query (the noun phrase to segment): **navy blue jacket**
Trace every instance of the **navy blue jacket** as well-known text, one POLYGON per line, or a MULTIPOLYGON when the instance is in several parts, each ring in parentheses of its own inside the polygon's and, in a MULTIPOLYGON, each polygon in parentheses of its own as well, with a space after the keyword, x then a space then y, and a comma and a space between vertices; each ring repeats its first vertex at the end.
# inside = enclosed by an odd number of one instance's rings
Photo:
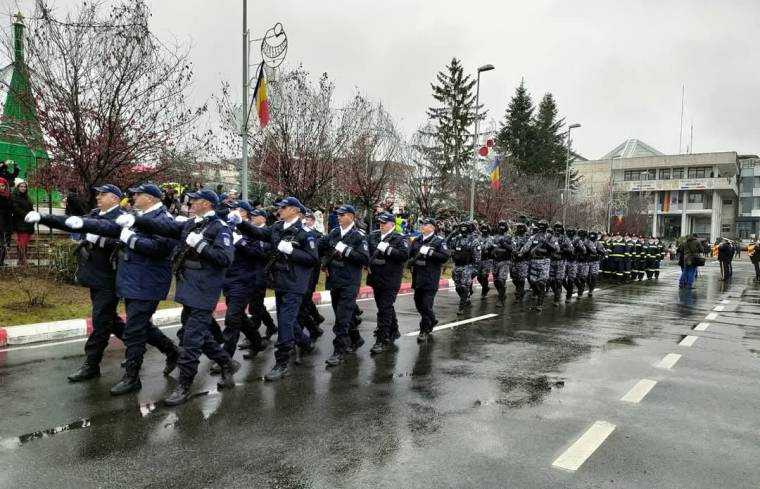
POLYGON ((363 267, 369 264, 369 247, 365 233, 354 226, 342 238, 340 228, 334 229, 320 240, 319 250, 323 258, 323 262, 327 270, 326 289, 342 287, 360 287, 363 267), (342 241, 348 248, 341 254, 337 253, 335 249, 336 244, 342 241))
POLYGON ((226 296, 241 295, 250 295, 255 289, 266 289, 266 278, 264 270, 267 261, 272 249, 270 242, 243 236, 234 246, 234 259, 232 265, 228 269, 224 280, 223 291, 226 296))
MULTIPOLYGON (((117 233, 116 239, 103 237, 94 244, 81 240, 77 250, 77 261, 76 280, 79 284, 93 289, 104 290, 116 290, 116 271, 112 263, 112 255, 119 242, 117 233)), ((40 223, 50 227, 73 233, 78 233, 81 231, 68 228, 65 224, 66 216, 42 215, 40 223)), ((98 209, 94 209, 86 216, 93 220, 111 222, 125 212, 117 206, 112 210, 101 216, 98 209)))
POLYGON ((198 222, 192 219, 182 223, 161 219, 153 219, 142 216, 135 219, 135 227, 145 232, 178 240, 178 244, 174 249, 172 260, 180 253, 187 252, 178 273, 176 285, 175 301, 186 306, 206 310, 214 310, 219 300, 227 268, 232 264, 234 254, 231 231, 227 224, 216 216, 212 215, 198 222), (187 235, 192 232, 202 232, 203 240, 194 248, 189 249, 185 242, 187 235))
MULTIPOLYGON (((313 268, 311 274, 308 288, 306 293, 313 293, 317 287, 321 270, 321 265, 319 261, 313 268)), ((312 229, 307 232, 314 238, 316 243, 319 243, 324 235, 319 231, 315 229, 312 229)))
POLYGON ((410 256, 412 259, 412 288, 422 290, 438 290, 442 265, 449 259, 450 253, 443 238, 434 234, 426 239, 421 236, 415 240, 411 245, 410 256), (429 255, 424 256, 420 255, 420 249, 424 244, 433 250, 429 255))
MULTIPOLYGON (((153 301, 166 299, 171 283, 171 264, 169 258, 176 245, 176 241, 166 238, 147 234, 136 231, 127 243, 118 242, 118 260, 116 280, 116 293, 121 298, 153 301)), ((118 240, 122 230, 121 226, 110 220, 84 219, 83 231, 118 240)), ((144 215, 143 218, 175 222, 164 206, 144 215)))
POLYGON ((390 246, 382 253, 376 248, 381 241, 381 231, 377 230, 370 233, 368 241, 370 257, 369 268, 369 273, 367 277, 367 284, 373 287, 377 287, 383 289, 393 289, 398 290, 402 280, 404 266, 409 257, 409 250, 410 248, 408 240, 400 234, 395 232, 389 233, 382 241, 387 242, 390 246))
POLYGON ((308 291, 309 280, 314 266, 318 264, 319 258, 316 241, 313 235, 304 229, 301 222, 297 220, 285 230, 283 221, 278 221, 272 226, 259 228, 247 222, 239 223, 236 227, 240 233, 250 237, 268 241, 272 247, 272 252, 269 281, 271 288, 278 292, 292 292, 304 295, 308 291), (290 255, 285 255, 276 249, 281 240, 291 241, 294 248, 290 255))

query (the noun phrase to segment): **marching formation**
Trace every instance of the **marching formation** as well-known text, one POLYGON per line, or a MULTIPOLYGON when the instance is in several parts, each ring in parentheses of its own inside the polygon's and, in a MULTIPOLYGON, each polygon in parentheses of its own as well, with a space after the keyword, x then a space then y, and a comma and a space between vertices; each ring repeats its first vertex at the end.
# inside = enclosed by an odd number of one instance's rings
POLYGON ((267 213, 242 200, 222 207, 216 192, 202 189, 189 194, 192 218, 172 217, 162 203, 162 189, 147 182, 130 190, 134 195, 133 213, 127 213, 118 206, 123 192, 113 184, 97 187, 97 207, 86 217, 68 217, 27 213, 26 223, 38 223, 84 236, 77 248, 77 281, 91 290, 93 330, 85 345, 85 362, 68 379, 74 383, 100 376, 100 363, 111 333, 123 341, 126 348, 123 378, 110 389, 115 396, 141 389, 140 372, 147 344, 155 347, 166 356, 165 376, 179 368, 179 382, 164 404, 173 406, 188 400, 202 354, 212 361, 211 373, 220 374, 219 389, 231 388, 240 363, 232 358, 237 348, 248 350, 242 358, 251 359, 264 350, 275 333, 275 365, 265 376, 266 381, 278 381, 315 348, 324 321, 311 298, 323 269, 334 315, 332 355, 326 360, 327 367, 336 368, 366 343, 359 330, 362 312, 356 305, 365 267, 367 285, 372 288, 378 316, 372 355, 392 350, 400 334, 394 306, 406 267, 410 267, 415 306, 420 316, 418 343, 430 342, 437 321, 433 307, 444 264, 451 260, 461 316, 471 305, 475 278, 481 285, 481 298, 487 297, 492 279, 500 308, 505 305, 508 279, 515 285, 514 303, 523 302, 530 291, 532 310, 540 311, 549 292, 556 307, 565 292, 565 302, 585 294, 592 296, 601 274, 618 281, 657 277, 664 250, 657 239, 615 235, 607 237, 595 232, 521 217, 515 224, 502 220, 494 226, 463 221, 447 236, 442 236, 433 218, 419 219, 419 235, 407 236, 398 232, 395 214, 383 211, 374 216, 379 228, 367 235, 355 220, 356 208, 346 204, 337 208, 339 225, 324 235, 316 229, 314 215, 297 199, 289 196, 276 203, 278 220, 268 227, 267 213), (173 278, 176 282, 174 300, 183 306, 176 344, 151 323, 152 314, 168 295, 173 278), (227 306, 223 330, 212 316, 221 294, 227 306), (276 303, 276 325, 263 304, 268 289, 273 289, 276 303), (122 299, 126 309, 126 321, 122 320, 116 309, 122 299), (246 340, 238 345, 241 333, 246 340))

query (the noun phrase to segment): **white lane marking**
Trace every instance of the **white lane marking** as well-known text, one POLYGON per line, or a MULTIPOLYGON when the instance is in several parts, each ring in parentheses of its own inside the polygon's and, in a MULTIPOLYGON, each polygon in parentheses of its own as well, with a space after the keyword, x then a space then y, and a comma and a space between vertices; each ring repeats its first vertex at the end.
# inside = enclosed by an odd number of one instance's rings
POLYGON ((717 305, 719 306, 715 306, 713 310, 716 311, 723 311, 725 310, 725 306, 721 305, 717 305))
POLYGON ((711 323, 701 322, 695 326, 694 329, 696 331, 706 331, 710 324, 711 323))
MULTIPOLYGON (((485 315, 467 319, 439 326, 434 327, 432 331, 437 331, 452 328, 461 325, 470 323, 498 316, 498 314, 491 313, 485 315)), ((420 331, 413 331, 415 332, 406 333, 404 336, 416 336, 420 331)))
POLYGON ((687 335, 679 344, 679 346, 690 347, 696 342, 699 337, 697 336, 691 335, 687 335))
POLYGON ((552 463, 552 466, 572 471, 576 471, 587 460, 615 429, 615 425, 605 421, 596 421, 586 432, 552 463))
POLYGON ((726 299, 720 301, 722 302, 720 303, 725 304, 730 304, 731 302, 730 300, 726 299))
POLYGON ((647 379, 642 379, 627 392, 620 400, 626 402, 635 403, 639 403, 650 391, 658 382, 653 380, 647 379))
POLYGON ((710 313, 704 318, 709 321, 717 319, 718 315, 718 314, 714 313, 710 313))
POLYGON ((665 369, 672 369, 673 367, 681 357, 683 355, 673 353, 669 353, 659 362, 654 367, 665 369))

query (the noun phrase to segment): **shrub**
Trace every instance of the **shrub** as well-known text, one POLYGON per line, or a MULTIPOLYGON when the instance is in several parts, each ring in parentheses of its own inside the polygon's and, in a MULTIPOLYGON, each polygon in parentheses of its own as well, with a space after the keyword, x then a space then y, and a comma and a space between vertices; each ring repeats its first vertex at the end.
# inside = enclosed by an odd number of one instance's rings
POLYGON ((74 251, 78 243, 67 239, 61 239, 50 242, 47 253, 48 265, 48 271, 53 278, 60 283, 66 283, 75 284, 75 275, 77 267, 77 262, 74 251))

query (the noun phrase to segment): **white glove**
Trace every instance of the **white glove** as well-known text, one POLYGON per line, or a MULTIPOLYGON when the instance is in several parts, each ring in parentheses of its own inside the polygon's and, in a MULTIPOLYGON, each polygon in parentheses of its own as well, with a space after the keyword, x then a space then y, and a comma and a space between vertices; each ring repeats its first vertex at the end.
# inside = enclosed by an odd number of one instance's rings
POLYGON ((290 255, 293 251, 293 246, 291 242, 287 241, 280 241, 277 246, 277 249, 281 252, 285 254, 290 255))
POLYGON ((129 214, 124 214, 117 217, 115 221, 119 226, 128 228, 134 226, 135 219, 133 215, 129 214))
POLYGON ((234 231, 232 235, 233 239, 233 245, 237 244, 242 238, 243 236, 240 234, 235 232, 234 231))
POLYGON ((126 244, 129 244, 129 241, 131 237, 135 234, 135 232, 127 228, 123 228, 120 234, 120 241, 126 244))
POLYGON ((25 215, 25 222, 28 223, 36 223, 40 221, 41 220, 41 216, 38 212, 34 211, 31 211, 25 215))
POLYGON ((182 223, 186 222, 189 218, 186 216, 179 215, 174 218, 175 222, 182 223))
POLYGON ((98 240, 99 240, 100 236, 91 233, 87 233, 85 237, 85 239, 89 242, 93 244, 97 244, 98 240))
POLYGON ((419 254, 426 256, 431 252, 431 248, 429 246, 425 245, 424 245, 420 247, 419 254))
POLYGON ((343 254, 347 247, 342 241, 339 241, 335 246, 335 251, 339 253, 339 254, 343 254))
POLYGON ((80 229, 82 228, 84 223, 82 218, 77 216, 70 216, 72 217, 68 217, 65 221, 65 225, 70 228, 73 229, 80 229))
POLYGON ((188 245, 194 248, 195 247, 203 240, 203 234, 195 232, 192 232, 187 235, 185 242, 188 245))
POLYGON ((385 242, 380 242, 379 244, 378 242, 377 248, 380 252, 384 253, 389 247, 389 243, 385 242))
POLYGON ((242 217, 238 210, 234 210, 230 212, 229 213, 227 217, 227 222, 232 225, 236 225, 241 223, 242 221, 242 217))

